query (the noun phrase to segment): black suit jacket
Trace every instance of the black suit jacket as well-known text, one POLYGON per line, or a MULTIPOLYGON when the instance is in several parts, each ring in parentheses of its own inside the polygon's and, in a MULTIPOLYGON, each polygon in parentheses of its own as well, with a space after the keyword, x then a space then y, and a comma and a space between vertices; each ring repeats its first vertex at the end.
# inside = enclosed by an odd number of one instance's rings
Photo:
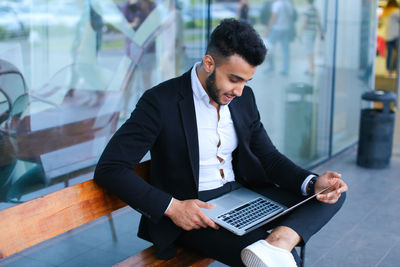
MULTIPOLYGON (((139 228, 139 236, 154 243, 160 257, 165 258, 172 257, 175 253, 175 249, 171 246, 183 230, 175 225, 164 213, 172 197, 181 200, 198 198, 199 170, 199 154, 197 125, 196 121, 201 119, 201 113, 196 118, 191 81, 190 71, 181 76, 162 83, 144 93, 130 117, 113 136, 104 151, 96 168, 94 179, 101 185, 107 188, 133 208, 143 215, 139 228), (150 149, 151 159, 150 184, 146 182, 132 171, 150 149)), ((302 182, 310 173, 294 164, 284 156, 278 152, 271 142, 261 122, 252 89, 246 86, 241 97, 236 97, 229 105, 230 110, 238 138, 238 147, 233 153, 233 164, 236 180, 246 186, 263 186, 275 184, 299 194, 302 182)))

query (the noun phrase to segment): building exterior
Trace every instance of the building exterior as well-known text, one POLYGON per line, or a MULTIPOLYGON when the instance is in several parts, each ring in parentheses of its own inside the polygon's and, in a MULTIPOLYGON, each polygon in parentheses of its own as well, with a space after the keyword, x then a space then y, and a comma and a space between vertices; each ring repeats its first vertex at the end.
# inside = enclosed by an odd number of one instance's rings
MULTIPOLYGON (((128 118, 136 103, 145 90, 160 82, 188 71, 195 62, 200 61, 205 52, 208 36, 221 19, 232 17, 239 18, 239 1, 231 0, 204 1, 198 0, 3 0, 0 4, 0 210, 92 178, 94 167, 108 140, 116 129, 128 118)), ((266 20, 264 10, 267 0, 249 0, 247 21, 252 24, 264 39, 269 50, 266 62, 260 66, 249 84, 254 90, 262 121, 276 147, 298 164, 307 168, 318 165, 357 143, 361 108, 365 105, 360 94, 374 87, 374 75, 377 21, 376 16, 377 0, 314 0, 315 11, 314 24, 321 27, 304 26, 311 7, 307 0, 290 0, 297 16, 291 20, 297 36, 288 44, 288 51, 282 50, 279 41, 275 46, 266 35, 266 20), (281 72, 286 55, 289 67, 286 74, 281 72), (273 56, 276 69, 269 68, 273 56)), ((397 137, 399 124, 397 119, 397 137)))
MULTIPOLYGON (((204 55, 209 34, 222 18, 239 17, 239 1, 167 0, 140 0, 127 2, 115 0, 3 0, 0 6, 0 210, 90 178, 97 160, 111 135, 128 117, 143 91, 162 81, 184 73, 204 55)), ((250 0, 247 19, 264 38, 269 50, 266 62, 258 68, 253 80, 249 82, 255 93, 263 124, 278 149, 303 167, 315 166, 357 143, 362 93, 373 88, 376 30, 376 0, 315 0, 314 5, 320 26, 315 31, 315 39, 304 25, 310 5, 307 0, 290 0, 298 16, 292 21, 297 35, 289 44, 289 68, 287 73, 281 73, 285 53, 279 44, 274 46, 265 34, 266 27, 262 13, 266 0, 250 0), (271 56, 275 61, 275 70, 269 70, 271 56), (314 71, 309 71, 310 62, 314 63, 314 71)))

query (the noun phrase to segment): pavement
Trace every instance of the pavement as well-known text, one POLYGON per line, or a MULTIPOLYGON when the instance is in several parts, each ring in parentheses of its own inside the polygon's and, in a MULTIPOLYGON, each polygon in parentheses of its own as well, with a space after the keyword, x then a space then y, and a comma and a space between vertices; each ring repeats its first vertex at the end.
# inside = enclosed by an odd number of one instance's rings
POLYGON ((396 153, 392 157, 390 167, 385 169, 367 169, 356 165, 356 150, 353 149, 319 167, 314 171, 334 170, 340 172, 349 187, 346 202, 336 216, 318 233, 313 237, 307 245, 306 258, 306 266, 350 266, 354 267, 363 266, 399 266, 400 258, 400 203, 397 199, 400 195, 400 155, 396 153))

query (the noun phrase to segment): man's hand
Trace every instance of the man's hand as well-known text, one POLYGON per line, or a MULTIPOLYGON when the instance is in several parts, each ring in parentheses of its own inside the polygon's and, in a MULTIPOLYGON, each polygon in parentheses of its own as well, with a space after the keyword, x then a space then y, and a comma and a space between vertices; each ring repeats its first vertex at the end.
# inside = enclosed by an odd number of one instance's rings
POLYGON ((212 209, 216 206, 196 199, 190 200, 186 200, 182 201, 175 199, 173 199, 171 204, 165 214, 178 226, 182 228, 187 231, 198 229, 202 228, 211 227, 215 229, 219 229, 218 225, 209 218, 200 208, 212 209))
POLYGON ((331 187, 322 193, 316 196, 316 198, 320 201, 325 203, 332 204, 337 202, 341 195, 341 193, 345 192, 349 189, 347 185, 344 181, 340 179, 341 175, 341 174, 334 172, 327 171, 323 175, 319 176, 316 182, 315 187, 315 193, 316 193, 329 186, 331 186, 331 187))

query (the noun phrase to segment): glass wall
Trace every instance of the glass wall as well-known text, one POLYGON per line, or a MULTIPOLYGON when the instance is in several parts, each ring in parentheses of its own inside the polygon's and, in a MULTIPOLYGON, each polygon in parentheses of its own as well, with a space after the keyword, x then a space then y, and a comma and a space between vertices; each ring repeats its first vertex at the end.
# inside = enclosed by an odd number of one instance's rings
POLYGON ((212 7, 213 26, 226 16, 244 19, 253 25, 264 39, 269 50, 266 62, 259 67, 254 79, 249 83, 256 94, 262 120, 271 138, 280 151, 297 163, 305 167, 310 166, 327 158, 356 142, 358 137, 358 126, 360 110, 360 94, 372 85, 372 73, 375 44, 376 12, 376 2, 371 0, 344 1, 328 0, 272 0, 268 1, 250 0, 231 1, 217 1, 212 7))
POLYGON ((334 1, 316 1, 312 3, 305 1, 273 1, 264 3, 259 7, 255 6, 256 11, 260 9, 258 29, 264 38, 269 50, 266 62, 259 70, 259 79, 251 83, 257 95, 258 102, 263 122, 272 139, 280 151, 297 163, 305 167, 329 156, 329 131, 332 70, 335 25, 334 24, 335 8, 334 1), (268 14, 265 10, 269 3, 272 10, 268 20, 264 17, 268 14), (273 16, 286 17, 286 21, 278 19, 274 20, 273 16))
POLYGON ((375 51, 376 1, 370 0, 292 0, 217 0, 211 4, 209 18, 207 2, 203 0, 3 0, 0 4, 0 208, 4 208, 91 178, 94 167, 109 138, 126 119, 145 90, 160 82, 181 74, 202 58, 207 42, 207 35, 223 18, 234 17, 250 22, 263 38, 268 48, 267 60, 258 69, 250 85, 254 90, 263 123, 277 148, 301 166, 308 167, 326 159, 357 141, 361 93, 372 85, 373 61, 375 51))
POLYGON ((333 130, 332 151, 336 153, 357 142, 359 133, 359 125, 361 105, 361 96, 364 91, 374 89, 373 67, 374 63, 376 46, 376 15, 377 5, 376 1, 371 0, 353 1, 344 1, 338 1, 338 21, 336 46, 335 69, 336 74, 334 84, 335 93, 334 98, 333 130))
MULTIPOLYGON (((92 178, 94 167, 109 138, 127 118, 144 91, 160 82, 181 74, 202 58, 207 44, 208 33, 223 19, 233 17, 248 21, 259 32, 268 48, 267 61, 262 64, 249 84, 254 90, 262 121, 276 147, 294 161, 305 168, 315 165, 357 142, 362 92, 372 87, 375 52, 376 28, 376 0, 217 0, 213 1, 197 0, 0 0, 0 210, 92 178)), ((127 250, 122 259, 142 250, 148 244, 136 238, 133 227, 138 224, 138 214, 130 208, 117 211, 123 224, 115 223, 119 239, 110 240, 108 221, 92 224, 87 232, 79 230, 77 234, 81 239, 73 245, 71 260, 89 249, 81 244, 82 239, 92 240, 90 247, 101 245, 93 259, 101 255, 116 262, 118 255, 113 251, 122 248, 127 250)), ((50 244, 55 249, 38 258, 59 258, 59 247, 67 254, 61 238, 57 244, 50 244)))
POLYGON ((205 48, 207 35, 206 22, 206 1, 184 1, 166 0, 162 1, 140 0, 115 1, 109 0, 5 0, 0 4, 0 208, 4 208, 91 178, 94 167, 110 136, 129 115, 143 91, 162 81, 179 75, 200 59, 205 48))

